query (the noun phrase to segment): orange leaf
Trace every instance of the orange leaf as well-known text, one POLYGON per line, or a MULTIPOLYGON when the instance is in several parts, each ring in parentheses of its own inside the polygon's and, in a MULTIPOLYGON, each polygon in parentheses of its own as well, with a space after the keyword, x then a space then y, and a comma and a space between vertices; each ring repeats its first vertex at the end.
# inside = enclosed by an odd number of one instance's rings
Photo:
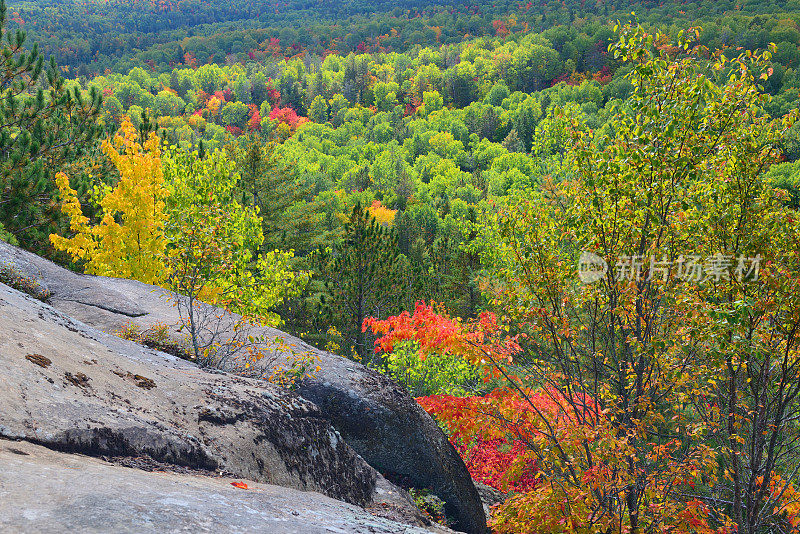
POLYGON ((231 485, 238 488, 243 489, 248 489, 248 485, 246 483, 238 481, 234 482, 231 482, 231 485))

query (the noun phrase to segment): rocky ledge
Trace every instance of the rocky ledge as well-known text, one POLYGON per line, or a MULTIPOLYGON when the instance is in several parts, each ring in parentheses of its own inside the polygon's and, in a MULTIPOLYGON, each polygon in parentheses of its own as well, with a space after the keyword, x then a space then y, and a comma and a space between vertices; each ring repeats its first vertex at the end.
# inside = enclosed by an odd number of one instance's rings
POLYGON ((141 534, 183 531, 197 533, 239 533, 268 532, 272 534, 329 534, 333 532, 353 534, 423 534, 432 530, 377 517, 361 508, 314 493, 238 479, 161 470, 147 471, 123 467, 95 458, 56 452, 30 443, 0 440, 0 531, 8 533, 38 532, 129 533, 141 534))
MULTIPOLYGON (((8 265, 35 282, 49 297, 46 305, 25 297, 38 310, 5 341, 10 345, 24 344, 0 355, 22 361, 26 375, 13 377, 27 399, 52 397, 46 388, 58 386, 62 399, 22 401, 19 411, 59 413, 57 429, 38 429, 31 418, 7 426, 0 415, 0 435, 23 436, 30 441, 59 443, 62 450, 85 450, 88 445, 95 454, 106 454, 109 448, 125 449, 135 443, 152 443, 154 424, 165 430, 149 455, 170 462, 218 467, 254 480, 315 491, 359 505, 375 501, 374 493, 387 494, 395 491, 374 471, 394 475, 431 490, 446 502, 445 511, 460 531, 477 534, 486 532, 485 513, 478 493, 460 457, 433 420, 402 388, 382 375, 348 359, 315 348, 276 329, 256 328, 251 334, 271 339, 280 338, 295 350, 314 354, 321 370, 300 383, 295 395, 258 381, 226 374, 210 374, 191 364, 105 334, 133 324, 144 330, 158 324, 177 326, 181 321, 165 290, 135 281, 77 274, 30 253, 0 241, 0 264, 8 265), (37 336, 42 322, 58 322, 70 335, 37 336), (51 356, 80 342, 85 345, 68 362, 57 361, 51 356), (36 353, 55 362, 44 368, 27 357, 36 353), (107 350, 120 356, 83 357, 95 350, 107 350), (146 425, 157 405, 160 411, 156 422, 146 425), (86 421, 102 421, 102 431, 86 421), (47 348, 36 348, 41 341, 51 345, 47 348), (134 395, 129 399, 119 391, 134 395), (353 473, 344 477, 335 473, 353 473)), ((6 307, 6 315, 16 317, 15 304, 6 307)), ((0 344, 3 339, 4 326, 0 326, 0 344)))

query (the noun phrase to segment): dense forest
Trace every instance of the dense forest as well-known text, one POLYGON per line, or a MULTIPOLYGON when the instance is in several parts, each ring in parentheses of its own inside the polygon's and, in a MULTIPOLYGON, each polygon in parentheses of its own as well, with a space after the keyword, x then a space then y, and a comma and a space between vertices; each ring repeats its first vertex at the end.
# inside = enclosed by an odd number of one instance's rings
POLYGON ((419 47, 458 44, 476 37, 504 37, 515 32, 540 32, 560 28, 546 36, 565 61, 572 57, 581 69, 579 57, 598 44, 597 28, 617 19, 628 20, 634 11, 640 20, 664 29, 684 28, 702 21, 705 28, 703 42, 715 48, 722 46, 762 48, 770 41, 779 44, 780 53, 792 56, 796 53, 788 45, 798 43, 793 26, 800 4, 756 1, 743 2, 625 1, 511 1, 446 3, 415 1, 398 5, 388 2, 233 2, 225 3, 194 1, 91 1, 81 2, 11 2, 10 27, 23 27, 47 54, 52 54, 66 71, 86 76, 106 71, 126 72, 135 66, 147 66, 161 72, 181 64, 194 64, 238 62, 266 55, 277 56, 343 54, 351 52, 404 52, 419 47))
MULTIPOLYGON (((476 479, 511 493, 491 519, 496 532, 788 532, 800 526, 799 427, 800 406, 800 126, 795 123, 800 95, 800 2, 556 1, 472 3, 292 2, 91 0, 82 2, 12 2, 4 9, 1 129, 0 237, 87 273, 134 278, 214 303, 375 368, 401 382, 446 429, 476 479), (606 266, 598 278, 586 284, 579 263, 590 257, 606 266)), ((191 305, 188 357, 211 365, 219 346, 198 346, 191 305)))

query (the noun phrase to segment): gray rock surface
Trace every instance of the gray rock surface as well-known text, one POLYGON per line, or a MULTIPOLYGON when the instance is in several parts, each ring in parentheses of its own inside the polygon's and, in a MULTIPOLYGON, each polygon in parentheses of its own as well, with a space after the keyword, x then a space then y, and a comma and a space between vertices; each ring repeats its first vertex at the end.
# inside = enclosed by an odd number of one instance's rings
POLYGON ((115 532, 122 533, 206 532, 292 534, 401 534, 423 534, 431 530, 399 523, 375 516, 360 508, 311 492, 304 492, 247 480, 167 472, 149 472, 119 466, 94 458, 57 452, 30 443, 0 440, 0 531, 7 533, 115 532), (234 480, 246 482, 248 489, 239 489, 231 485, 234 480))
POLYGON ((508 495, 492 487, 476 481, 475 485, 477 489, 484 507, 487 518, 491 515, 493 505, 494 506, 503 503, 507 499, 508 495))
MULTIPOLYGON (((265 328, 253 333, 271 338, 280 337, 300 351, 309 351, 318 357, 321 370, 312 378, 304 379, 296 392, 316 404, 348 444, 371 465, 383 473, 400 475, 419 487, 427 487, 447 502, 446 513, 456 521, 455 528, 471 533, 486 533, 484 509, 477 491, 462 460, 436 424, 406 392, 386 377, 357 363, 328 352, 319 350, 298 339, 274 329, 265 328)), ((131 322, 145 329, 156 323, 175 325, 179 323, 177 311, 167 298, 168 293, 162 289, 135 281, 76 274, 28 252, 0 242, 0 262, 11 263, 51 291, 50 303, 57 309, 94 327, 111 333, 131 322)))
POLYGON ((98 331, 69 318, 55 310, 0 283, 0 437, 26 440, 64 451, 113 456, 146 456, 161 462, 224 472, 262 482, 320 492, 335 498, 362 505, 372 502, 378 475, 341 438, 312 403, 267 382, 219 373, 207 373, 190 363, 98 331))
POLYGON ((486 516, 478 493, 468 472, 457 452, 433 420, 406 391, 385 376, 351 361, 323 353, 323 373, 319 373, 315 379, 305 379, 298 389, 298 393, 316 404, 350 445, 378 471, 401 476, 421 488, 431 488, 434 493, 445 501, 445 513, 456 519, 455 528, 472 533, 486 532, 486 516))

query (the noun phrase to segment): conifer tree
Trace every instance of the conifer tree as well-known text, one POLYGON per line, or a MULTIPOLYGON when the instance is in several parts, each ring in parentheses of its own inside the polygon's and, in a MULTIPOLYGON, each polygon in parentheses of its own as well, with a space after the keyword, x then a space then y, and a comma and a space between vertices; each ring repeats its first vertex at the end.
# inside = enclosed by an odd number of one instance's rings
POLYGON ((275 152, 275 143, 271 141, 266 142, 258 135, 252 134, 240 138, 232 150, 241 178, 240 187, 241 203, 256 208, 263 222, 264 250, 293 249, 301 252, 315 248, 322 242, 318 229, 321 228, 318 211, 313 204, 304 201, 312 196, 311 185, 295 179, 288 167, 280 163, 275 152))
POLYGON ((509 133, 504 140, 502 144, 504 148, 511 152, 525 152, 525 147, 523 143, 518 134, 516 129, 512 129, 509 133))
POLYGON ((6 8, 4 0, 0 0, 0 38, 2 49, 0 56, 0 236, 39 252, 47 247, 49 234, 55 229, 60 213, 56 204, 52 201, 55 191, 54 174, 66 164, 76 160, 90 149, 101 130, 96 121, 101 108, 101 96, 94 88, 86 99, 77 88, 70 90, 66 87, 52 58, 47 68, 36 43, 29 51, 25 49, 25 31, 9 32, 6 27, 6 8))
POLYGON ((409 268, 407 258, 399 253, 396 235, 392 229, 381 226, 358 202, 347 219, 343 241, 335 248, 320 252, 316 260, 319 277, 324 280, 324 291, 321 299, 322 311, 343 336, 346 345, 345 350, 349 349, 364 362, 368 362, 373 348, 361 326, 366 317, 380 317, 401 309, 408 284, 409 268))

